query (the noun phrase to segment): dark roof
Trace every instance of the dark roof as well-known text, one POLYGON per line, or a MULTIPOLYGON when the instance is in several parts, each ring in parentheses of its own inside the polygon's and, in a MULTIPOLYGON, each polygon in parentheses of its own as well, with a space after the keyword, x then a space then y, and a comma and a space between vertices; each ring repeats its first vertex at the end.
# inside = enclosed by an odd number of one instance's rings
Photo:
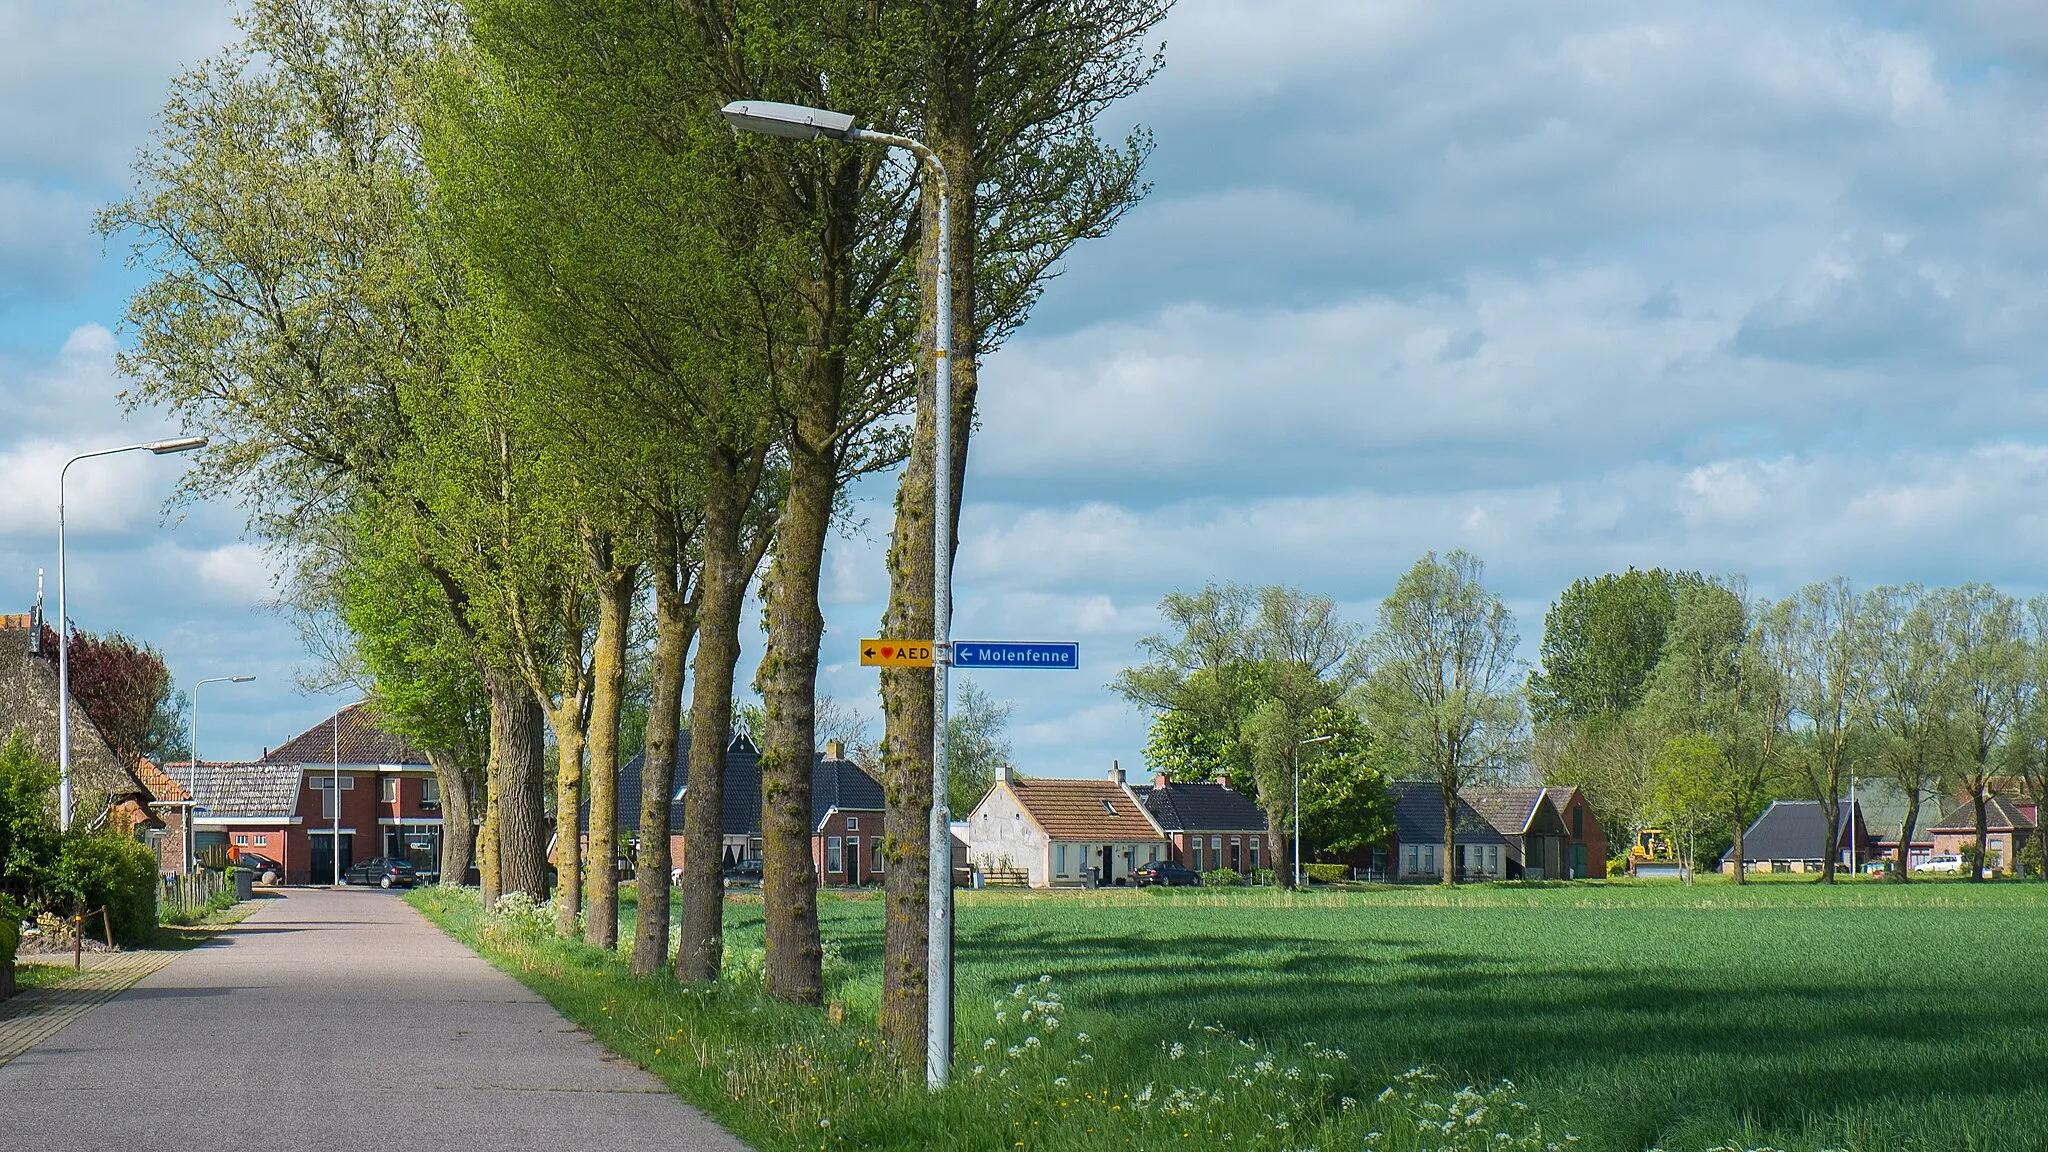
MULTIPOLYGON (((726 751, 722 798, 724 834, 731 836, 760 836, 761 828, 760 754, 747 735, 736 735, 726 751)), ((814 757, 812 784, 812 811, 814 828, 833 810, 880 811, 886 806, 881 786, 854 762, 829 758, 821 752, 814 757)), ((617 788, 615 812, 618 829, 637 832, 643 791, 641 778, 645 749, 621 767, 617 788)), ((683 795, 687 787, 690 733, 680 733, 677 746, 676 785, 671 795, 670 827, 680 832, 684 818, 683 795)), ((584 804, 583 821, 588 822, 588 799, 584 804)))
POLYGON ((1132 786, 1160 827, 1170 832, 1181 831, 1261 832, 1267 828, 1265 814, 1255 803, 1233 788, 1215 783, 1173 783, 1163 788, 1151 785, 1132 786))
MULTIPOLYGON (((1442 843, 1444 835, 1442 797, 1439 785, 1433 781, 1393 781, 1388 784, 1389 797, 1393 804, 1395 836, 1400 843, 1442 843)), ((1455 801, 1454 817, 1457 838, 1460 843, 1506 844, 1504 837, 1463 798, 1455 801)))
MULTIPOLYGON (((1744 860, 1752 861, 1821 859, 1831 854, 1830 839, 1820 800, 1778 800, 1772 802, 1744 834, 1744 860)), ((1859 836, 1865 844, 1869 843, 1868 825, 1862 820, 1860 802, 1849 814, 1859 827, 1859 836)), ((1833 838, 1835 852, 1847 841, 1846 833, 1839 833, 1833 838)), ((1721 857, 1724 863, 1733 861, 1733 845, 1721 857)))
MULTIPOLYGON (((2032 830, 2037 825, 2011 798, 1994 794, 1986 802, 1986 830, 2032 830)), ((1939 819, 1928 831, 1944 833, 1974 832, 1976 828, 1974 806, 1966 799, 1939 819)))
MULTIPOLYGON (((59 670, 55 661, 34 655, 29 644, 33 634, 26 616, 9 616, 0 631, 0 742, 21 731, 38 752, 53 762, 58 761, 60 721, 57 709, 59 670)), ((123 764, 74 695, 69 704, 73 783, 81 806, 97 792, 113 803, 130 798, 148 801, 151 793, 128 766, 123 764)))
MULTIPOLYGON (((212 818, 272 818, 283 820, 297 814, 301 779, 301 767, 295 763, 267 762, 201 762, 193 779, 194 802, 205 809, 196 817, 200 822, 212 818)), ((191 771, 188 763, 166 763, 164 771, 182 786, 191 771)))
POLYGON ((411 746, 409 742, 378 727, 373 713, 367 704, 359 703, 349 706, 266 753, 262 762, 280 764, 332 764, 338 756, 342 766, 370 766, 393 765, 427 766, 429 762, 424 752, 411 746), (340 727, 338 753, 335 733, 336 719, 340 727))

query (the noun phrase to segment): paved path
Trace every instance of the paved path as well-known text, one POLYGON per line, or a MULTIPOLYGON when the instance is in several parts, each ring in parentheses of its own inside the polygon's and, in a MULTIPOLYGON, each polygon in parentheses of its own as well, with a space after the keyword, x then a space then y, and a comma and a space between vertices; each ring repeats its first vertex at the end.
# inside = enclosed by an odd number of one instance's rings
POLYGON ((77 1150, 204 1149, 209 1152, 392 1147, 493 1152, 531 1148, 744 1152, 744 1146, 641 1070, 612 1056, 532 993, 435 929, 394 894, 371 890, 289 890, 215 941, 183 955, 0 1067, 0 1146, 77 1150))
MULTIPOLYGON (((100 1004, 181 954, 177 952, 140 950, 111 953, 86 953, 82 959, 83 973, 59 985, 26 989, 0 1003, 0 1065, 7 1062, 58 1031, 96 1005, 100 1004)), ((72 969, 71 957, 37 957, 38 962, 50 958, 60 969, 72 969)))

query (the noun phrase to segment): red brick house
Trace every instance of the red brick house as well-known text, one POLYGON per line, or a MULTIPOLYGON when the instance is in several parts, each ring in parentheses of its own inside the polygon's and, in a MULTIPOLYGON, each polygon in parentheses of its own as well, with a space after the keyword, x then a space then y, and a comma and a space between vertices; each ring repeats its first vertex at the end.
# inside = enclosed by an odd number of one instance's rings
POLYGON ((1199 872, 1225 867, 1247 874, 1276 866, 1265 814, 1252 800, 1232 788, 1227 774, 1218 775, 1212 783, 1173 782, 1163 773, 1158 773, 1151 784, 1132 788, 1169 843, 1169 858, 1199 872))
MULTIPOLYGON (((281 862, 287 883, 332 883, 339 826, 339 866, 344 871, 356 861, 378 856, 408 858, 426 877, 438 876, 442 832, 438 780, 424 753, 377 726, 367 706, 354 704, 249 763, 200 763, 194 784, 196 841, 199 852, 231 846, 281 862)), ((191 765, 178 763, 163 766, 173 781, 185 781, 191 765)))
MULTIPOLYGON (((2020 854, 2028 840, 2034 836, 2037 823, 2035 810, 2012 796, 1995 794, 1986 800, 1986 846, 1984 866, 1987 873, 2013 872, 2020 854)), ((1975 806, 1966 798, 1940 818, 1929 831, 1933 855, 1964 855, 1966 848, 1974 852, 1976 841, 1975 806)))

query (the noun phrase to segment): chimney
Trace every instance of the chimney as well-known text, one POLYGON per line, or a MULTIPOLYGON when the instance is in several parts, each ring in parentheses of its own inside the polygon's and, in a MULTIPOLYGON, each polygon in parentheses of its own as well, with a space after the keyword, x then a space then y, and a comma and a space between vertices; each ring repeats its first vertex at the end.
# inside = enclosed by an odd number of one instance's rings
POLYGON ((1227 789, 1231 787, 1230 777, 1228 771, 1219 771, 1216 775, 1214 781, 1218 785, 1227 789))
POLYGON ((1163 770, 1155 773, 1154 780, 1154 786, 1158 789, 1164 789, 1168 788, 1170 784, 1170 780, 1167 774, 1163 770))
POLYGON ((825 744, 826 759, 836 761, 845 759, 845 743, 840 740, 830 740, 825 744))
POLYGON ((1108 773, 1108 777, 1111 782, 1121 786, 1125 781, 1125 773, 1120 767, 1117 761, 1113 760, 1112 765, 1108 773))
POLYGON ((1016 782, 1011 764, 1005 759, 999 766, 999 781, 1004 785, 1012 785, 1016 782))

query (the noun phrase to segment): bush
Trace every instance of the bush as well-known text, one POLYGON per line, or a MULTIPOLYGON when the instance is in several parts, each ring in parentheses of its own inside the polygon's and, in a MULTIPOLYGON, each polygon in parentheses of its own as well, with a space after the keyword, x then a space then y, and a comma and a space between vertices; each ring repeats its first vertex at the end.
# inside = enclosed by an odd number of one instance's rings
POLYGON ((105 907, 115 943, 126 946, 146 946, 153 942, 157 923, 156 899, 158 882, 157 858, 149 849, 136 841, 107 834, 73 834, 64 840, 55 871, 53 894, 69 903, 75 901, 84 912, 105 907))
POLYGON ((1607 862, 1606 875, 1611 878, 1625 875, 1627 871, 1626 861, 1621 859, 1611 859, 1607 862))
POLYGON ((2038 879, 2044 876, 2044 863, 2040 839, 2030 836, 2019 854, 2019 859, 2025 876, 2038 879))
POLYGON ((1235 870, 1226 867, 1210 870, 1202 873, 1203 886, 1241 886, 1244 882, 1241 874, 1235 870))
POLYGON ((22 909, 5 897, 0 895, 0 1000, 14 993, 13 966, 20 938, 22 909))
POLYGON ((1349 880, 1351 871, 1349 866, 1334 864, 1307 864, 1304 869, 1309 881, 1324 883, 1341 883, 1349 880))

